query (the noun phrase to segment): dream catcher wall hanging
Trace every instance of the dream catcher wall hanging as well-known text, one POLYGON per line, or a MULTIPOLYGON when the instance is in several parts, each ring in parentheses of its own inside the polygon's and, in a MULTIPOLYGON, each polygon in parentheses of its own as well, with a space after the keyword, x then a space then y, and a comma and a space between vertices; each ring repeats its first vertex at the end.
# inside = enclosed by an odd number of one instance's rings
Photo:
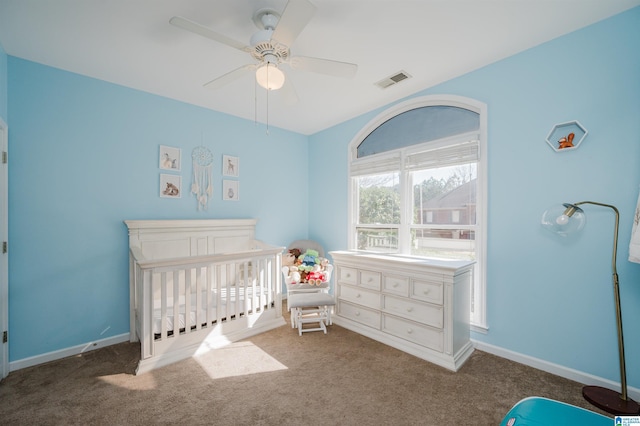
POLYGON ((193 180, 191 188, 191 191, 195 196, 198 203, 198 210, 207 210, 209 201, 213 193, 212 178, 212 170, 213 156, 210 150, 203 146, 198 146, 192 151, 193 169, 193 180))

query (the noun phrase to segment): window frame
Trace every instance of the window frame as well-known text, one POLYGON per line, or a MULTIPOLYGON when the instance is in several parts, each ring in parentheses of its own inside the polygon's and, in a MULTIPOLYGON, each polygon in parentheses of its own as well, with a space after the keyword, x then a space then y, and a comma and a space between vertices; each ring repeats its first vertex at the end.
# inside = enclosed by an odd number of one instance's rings
MULTIPOLYGON (((477 223, 475 233, 477 266, 474 270, 473 291, 473 302, 474 309, 471 315, 471 330, 483 333, 488 331, 486 312, 486 297, 487 203, 487 151, 487 105, 471 98, 452 95, 427 95, 410 99, 390 107, 375 117, 356 134, 349 144, 348 165, 348 249, 357 249, 358 208, 358 186, 355 177, 364 173, 353 173, 354 159, 359 167, 366 166, 372 173, 390 170, 384 167, 376 170, 376 165, 398 160, 402 196, 409 193, 406 189, 408 184, 409 175, 404 165, 405 156, 425 146, 451 145, 472 133, 478 136, 478 153, 476 206, 476 219, 477 223), (430 106, 452 106, 466 109, 479 114, 479 127, 477 131, 454 136, 371 155, 358 159, 357 148, 367 136, 382 124, 398 115, 413 109, 430 106)), ((411 203, 403 202, 401 208, 401 222, 398 228, 399 254, 408 254, 407 241, 411 227, 411 203)))

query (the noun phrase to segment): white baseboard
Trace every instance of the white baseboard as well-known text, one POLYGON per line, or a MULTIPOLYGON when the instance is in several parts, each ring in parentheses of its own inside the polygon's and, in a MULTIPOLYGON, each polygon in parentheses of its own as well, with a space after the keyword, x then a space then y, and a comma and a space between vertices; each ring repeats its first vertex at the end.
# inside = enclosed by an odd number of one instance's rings
MULTIPOLYGON (((620 383, 566 367, 526 355, 488 344, 478 341, 472 340, 474 347, 479 350, 529 366, 549 373, 575 381, 582 384, 599 386, 616 390, 620 390, 620 383)), ((640 400, 640 389, 627 386, 628 396, 636 401, 640 400)))
POLYGON ((80 354, 93 350, 124 342, 129 341, 129 333, 123 334, 103 339, 72 347, 50 352, 43 354, 14 361, 9 363, 9 372, 25 368, 80 354))

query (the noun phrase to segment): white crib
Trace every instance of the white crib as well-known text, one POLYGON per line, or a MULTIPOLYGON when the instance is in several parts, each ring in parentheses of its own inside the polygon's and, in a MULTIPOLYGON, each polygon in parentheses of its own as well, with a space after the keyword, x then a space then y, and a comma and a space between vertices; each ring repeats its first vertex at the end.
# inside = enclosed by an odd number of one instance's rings
POLYGON ((131 342, 140 340, 141 356, 136 375, 283 325, 281 283, 281 254, 284 248, 271 246, 255 240, 255 219, 223 219, 219 220, 141 220, 125 221, 129 231, 130 265, 130 337, 131 342))

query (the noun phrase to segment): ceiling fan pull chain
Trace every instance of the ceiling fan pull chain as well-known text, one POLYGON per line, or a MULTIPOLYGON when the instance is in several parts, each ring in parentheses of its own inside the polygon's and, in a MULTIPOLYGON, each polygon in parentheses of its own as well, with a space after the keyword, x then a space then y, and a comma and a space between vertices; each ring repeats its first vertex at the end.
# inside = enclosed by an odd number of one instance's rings
POLYGON ((257 95, 257 82, 254 77, 254 125, 256 126, 258 125, 257 118, 257 110, 258 106, 257 95))

